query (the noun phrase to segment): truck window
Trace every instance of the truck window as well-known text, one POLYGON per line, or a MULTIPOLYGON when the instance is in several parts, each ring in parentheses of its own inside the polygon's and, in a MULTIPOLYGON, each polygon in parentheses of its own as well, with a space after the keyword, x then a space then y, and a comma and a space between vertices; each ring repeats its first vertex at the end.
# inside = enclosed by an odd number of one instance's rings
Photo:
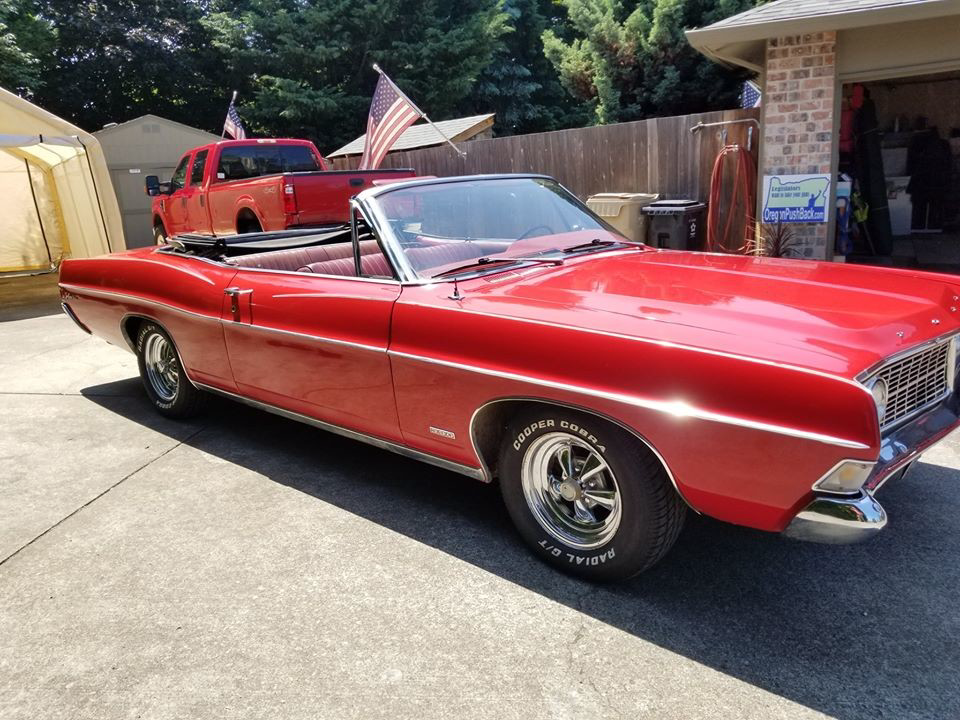
POLYGON ((171 181, 171 189, 174 190, 182 189, 185 182, 188 164, 191 156, 189 154, 182 159, 174 172, 171 181))
POLYGON ((299 172, 324 170, 310 148, 305 146, 260 145, 228 148, 222 151, 218 171, 223 180, 234 180, 290 172, 299 172))
POLYGON ((227 148, 221 153, 218 172, 224 180, 233 180, 257 177, 260 173, 257 166, 255 152, 258 148, 250 146, 227 148))
POLYGON ((282 146, 279 148, 282 165, 282 172, 302 172, 323 170, 319 164, 316 157, 310 148, 305 146, 282 146))
POLYGON ((208 154, 208 150, 205 149, 195 154, 190 175, 190 186, 196 186, 202 184, 205 164, 208 154))

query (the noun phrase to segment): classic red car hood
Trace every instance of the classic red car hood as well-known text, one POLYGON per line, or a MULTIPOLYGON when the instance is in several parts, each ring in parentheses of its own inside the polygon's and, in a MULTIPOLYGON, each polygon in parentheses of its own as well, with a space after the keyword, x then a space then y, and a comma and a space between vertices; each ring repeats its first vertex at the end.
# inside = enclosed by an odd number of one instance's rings
POLYGON ((833 263, 666 251, 626 251, 575 258, 558 268, 540 267, 521 272, 497 275, 472 283, 471 305, 489 311, 692 346, 792 364, 851 377, 890 354, 960 328, 960 285, 951 276, 833 263))

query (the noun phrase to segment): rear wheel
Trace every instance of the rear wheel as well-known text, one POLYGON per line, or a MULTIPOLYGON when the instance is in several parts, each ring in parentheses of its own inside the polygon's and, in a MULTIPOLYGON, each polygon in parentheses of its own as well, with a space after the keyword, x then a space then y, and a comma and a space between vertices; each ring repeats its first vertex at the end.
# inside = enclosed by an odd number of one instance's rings
POLYGON ((237 233, 240 234, 257 233, 262 232, 262 227, 257 217, 248 212, 244 212, 237 218, 237 233))
POLYGON ((500 484, 506 506, 519 532, 536 555, 563 571, 596 581, 625 579, 644 571, 660 560, 673 545, 683 525, 687 507, 674 489, 661 462, 645 444, 622 429, 594 417, 559 408, 547 407, 521 413, 511 424, 500 457, 500 484))
POLYGON ((154 243, 157 245, 162 245, 166 243, 167 239, 166 231, 161 221, 154 225, 153 231, 154 243))
POLYGON ((200 410, 206 399, 205 394, 195 388, 186 377, 182 369, 178 352, 170 336, 157 323, 145 322, 140 329, 136 343, 139 369, 143 385, 150 400, 160 413, 169 417, 181 419, 193 416, 200 410))

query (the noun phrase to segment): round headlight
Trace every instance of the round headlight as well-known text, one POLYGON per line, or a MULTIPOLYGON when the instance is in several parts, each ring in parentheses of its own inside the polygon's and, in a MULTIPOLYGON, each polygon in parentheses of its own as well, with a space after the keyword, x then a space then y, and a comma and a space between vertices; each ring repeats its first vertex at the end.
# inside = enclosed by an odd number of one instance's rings
POLYGON ((888 387, 886 382, 882 379, 878 378, 870 385, 870 390, 876 404, 880 422, 882 423, 884 418, 886 407, 888 400, 888 387))

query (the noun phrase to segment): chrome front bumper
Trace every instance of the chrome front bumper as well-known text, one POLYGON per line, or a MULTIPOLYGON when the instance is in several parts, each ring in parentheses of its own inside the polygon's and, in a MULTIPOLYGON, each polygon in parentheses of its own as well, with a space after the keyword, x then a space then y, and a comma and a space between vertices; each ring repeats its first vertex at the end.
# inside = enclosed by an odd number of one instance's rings
POLYGON ((850 496, 817 493, 811 502, 798 513, 783 532, 785 536, 800 540, 836 544, 854 543, 869 539, 887 525, 887 513, 873 496, 889 479, 902 477, 921 454, 942 440, 960 425, 960 403, 957 392, 944 402, 891 432, 884 438, 875 468, 858 495, 850 496))

